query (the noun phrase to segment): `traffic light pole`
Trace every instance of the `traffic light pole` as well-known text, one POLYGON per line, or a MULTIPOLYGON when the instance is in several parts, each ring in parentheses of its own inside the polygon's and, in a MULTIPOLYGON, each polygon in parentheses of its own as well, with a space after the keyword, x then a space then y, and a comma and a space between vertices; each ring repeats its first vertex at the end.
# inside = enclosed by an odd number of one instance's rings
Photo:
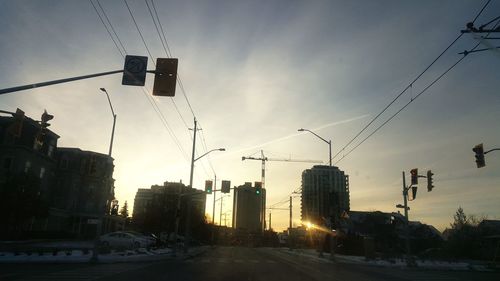
POLYGON ((404 170, 402 173, 403 181, 403 191, 404 215, 407 222, 409 221, 408 214, 408 190, 406 186, 405 174, 404 170))
POLYGON ((215 173, 214 175, 214 188, 212 192, 213 192, 213 204, 212 221, 212 225, 216 226, 215 225, 215 209, 216 193, 217 189, 216 191, 216 186, 217 178, 215 173))

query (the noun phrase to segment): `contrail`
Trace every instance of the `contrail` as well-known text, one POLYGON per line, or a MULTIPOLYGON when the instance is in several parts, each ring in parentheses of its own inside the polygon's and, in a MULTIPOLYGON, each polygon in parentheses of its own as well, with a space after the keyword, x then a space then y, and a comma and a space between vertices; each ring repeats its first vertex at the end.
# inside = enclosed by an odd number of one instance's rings
MULTIPOLYGON (((306 133, 304 132, 299 132, 286 136, 282 137, 272 140, 256 145, 249 147, 236 150, 231 150, 231 154, 233 153, 237 153, 248 150, 253 149, 260 148, 264 146, 278 142, 295 137, 306 133)), ((313 131, 317 131, 325 128, 334 126, 347 123, 361 119, 365 118, 369 116, 370 115, 366 114, 360 116, 344 120, 334 122, 325 124, 315 128, 311 130, 313 131)))

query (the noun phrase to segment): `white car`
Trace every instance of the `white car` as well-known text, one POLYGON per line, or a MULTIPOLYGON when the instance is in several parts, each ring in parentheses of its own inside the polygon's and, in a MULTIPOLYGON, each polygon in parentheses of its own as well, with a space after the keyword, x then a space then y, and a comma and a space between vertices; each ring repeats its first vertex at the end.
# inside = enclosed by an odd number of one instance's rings
POLYGON ((135 248, 148 247, 153 245, 152 241, 148 239, 144 239, 143 237, 134 235, 130 233, 124 232, 114 232, 105 234, 100 237, 101 245, 114 248, 135 248))

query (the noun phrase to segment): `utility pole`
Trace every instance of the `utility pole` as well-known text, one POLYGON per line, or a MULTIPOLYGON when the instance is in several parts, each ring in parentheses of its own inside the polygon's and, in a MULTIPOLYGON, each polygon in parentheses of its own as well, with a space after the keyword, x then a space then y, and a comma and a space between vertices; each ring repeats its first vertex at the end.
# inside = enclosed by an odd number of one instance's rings
POLYGON ((403 170, 402 174, 403 180, 403 187, 404 211, 405 218, 407 222, 409 221, 408 214, 408 208, 407 204, 408 190, 406 186, 405 176, 405 172, 403 170))
POLYGON ((289 228, 291 231, 292 227, 292 196, 290 196, 289 203, 289 228))
POLYGON ((271 211, 269 214, 269 229, 271 232, 272 228, 272 220, 271 211))
POLYGON ((222 215, 223 199, 225 197, 221 197, 220 200, 221 201, 220 208, 220 216, 219 225, 222 226, 222 215))
POLYGON ((216 188, 217 178, 215 173, 214 176, 214 188, 212 192, 213 192, 213 204, 212 221, 212 225, 214 225, 215 215, 216 192, 216 188))
MULTIPOLYGON (((191 198, 187 198, 186 202, 187 204, 186 218, 185 241, 185 245, 184 252, 187 253, 189 248, 190 231, 190 227, 191 205, 191 198)), ((197 121, 195 116, 194 118, 193 140, 192 153, 191 163, 190 180, 190 188, 194 190, 193 183, 194 164, 195 160, 195 153, 197 129, 197 121)))

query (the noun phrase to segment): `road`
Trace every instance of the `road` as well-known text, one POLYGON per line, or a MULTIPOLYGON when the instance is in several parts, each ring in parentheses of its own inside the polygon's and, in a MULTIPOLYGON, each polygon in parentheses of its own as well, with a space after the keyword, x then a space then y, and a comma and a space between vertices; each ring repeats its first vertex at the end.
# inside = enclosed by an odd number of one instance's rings
POLYGON ((331 261, 292 255, 268 248, 218 247, 201 255, 187 259, 170 259, 156 262, 101 264, 94 265, 86 264, 32 264, 0 265, 0 280, 111 280, 115 281, 138 280, 198 280, 202 281, 217 280, 242 280, 246 281, 263 280, 289 281, 302 280, 333 280, 337 281, 392 280, 406 281, 410 280, 435 281, 444 280, 448 281, 457 280, 500 280, 500 273, 451 271, 437 271, 413 269, 391 268, 335 263, 331 261))

